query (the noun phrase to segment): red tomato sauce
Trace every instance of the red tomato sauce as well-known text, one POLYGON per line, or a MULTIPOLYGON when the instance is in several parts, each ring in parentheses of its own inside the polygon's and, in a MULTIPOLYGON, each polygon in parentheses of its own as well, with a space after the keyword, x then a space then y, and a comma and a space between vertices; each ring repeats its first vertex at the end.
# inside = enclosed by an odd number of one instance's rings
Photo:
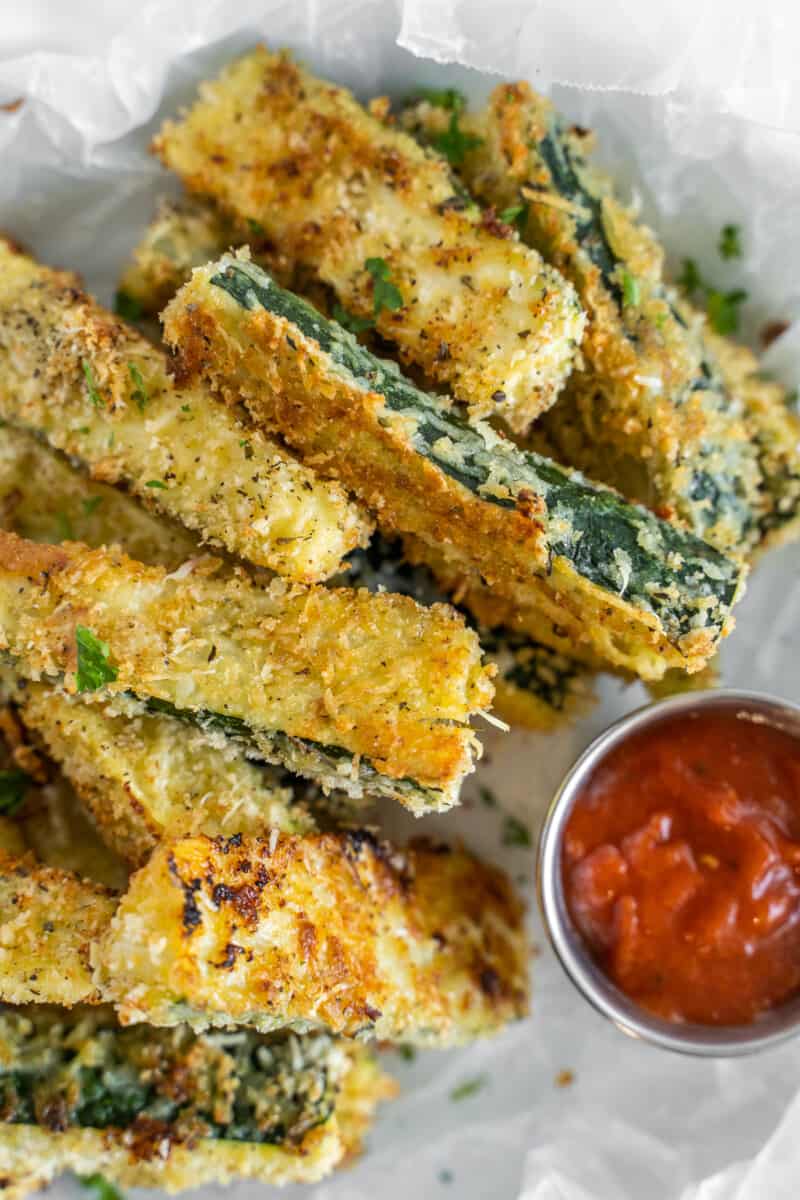
POLYGON ((564 831, 562 877, 571 918, 602 968, 627 995, 650 1012, 675 1022, 691 1021, 706 1024, 744 1024, 800 990, 800 742, 782 730, 723 709, 672 718, 633 737, 608 753, 578 796, 564 831))

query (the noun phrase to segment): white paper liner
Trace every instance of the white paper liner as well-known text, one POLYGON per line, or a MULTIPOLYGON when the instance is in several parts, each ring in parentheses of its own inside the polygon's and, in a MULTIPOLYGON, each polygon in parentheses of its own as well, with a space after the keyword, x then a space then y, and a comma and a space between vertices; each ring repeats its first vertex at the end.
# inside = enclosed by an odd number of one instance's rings
MULTIPOLYGON (((400 28, 406 46, 442 61, 595 90, 555 87, 554 97, 574 118, 600 129, 603 159, 642 200, 645 215, 662 232, 673 262, 690 253, 720 286, 749 288, 744 326, 753 335, 765 321, 800 315, 800 240, 796 231, 800 173, 796 18, 788 7, 682 0, 666 6, 515 0, 408 0, 402 5, 372 1, 170 0, 141 4, 84 0, 64 6, 40 1, 5 12, 0 52, 0 103, 26 98, 17 112, 0 112, 0 225, 48 261, 81 270, 90 287, 109 300, 121 265, 151 213, 155 196, 176 186, 145 152, 159 117, 190 99, 197 82, 259 38, 295 49, 317 69, 368 96, 380 90, 402 95, 419 83, 455 84, 480 97, 494 81, 463 68, 421 61, 395 44, 400 28), (722 264, 714 251, 719 227, 727 221, 741 222, 747 254, 743 262, 722 264)), ((364 1160, 315 1190, 316 1200, 407 1200, 408 1196, 497 1200, 794 1200, 800 1175, 800 1043, 745 1061, 709 1063, 674 1057, 627 1040, 588 1008, 553 961, 534 913, 531 926, 541 953, 534 964, 534 1015, 495 1040, 460 1052, 422 1054, 411 1064, 386 1056, 404 1086, 401 1099, 383 1110, 364 1160), (472 1096, 454 1101, 450 1092, 473 1078, 484 1082, 472 1096), (565 1068, 575 1072, 569 1087, 555 1082, 565 1068)), ((488 753, 458 812, 416 823, 385 805, 386 830, 456 837, 508 868, 532 900, 533 851, 503 845, 503 812, 480 805, 478 782, 493 787, 504 810, 535 827, 563 771, 595 733, 646 698, 643 689, 605 680, 600 705, 577 726, 552 737, 481 729, 488 753)), ((739 629, 722 654, 725 683, 769 690, 799 700, 800 550, 772 554, 759 569, 739 613, 739 629)), ((772 347, 769 364, 789 381, 800 377, 800 336, 793 330, 772 347)), ((254 1197, 259 1188, 241 1183, 229 1194, 254 1197)))

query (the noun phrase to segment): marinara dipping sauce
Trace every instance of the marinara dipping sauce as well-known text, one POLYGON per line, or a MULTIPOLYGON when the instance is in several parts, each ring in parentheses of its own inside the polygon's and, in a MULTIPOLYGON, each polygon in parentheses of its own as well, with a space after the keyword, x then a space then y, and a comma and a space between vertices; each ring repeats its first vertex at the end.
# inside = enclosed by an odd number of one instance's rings
POLYGON ((561 866, 565 897, 571 918, 601 968, 627 996, 653 1014, 671 1021, 719 1025, 743 1025, 800 991, 800 740, 779 728, 728 707, 671 716, 620 743, 603 758, 576 797, 564 831, 561 866))

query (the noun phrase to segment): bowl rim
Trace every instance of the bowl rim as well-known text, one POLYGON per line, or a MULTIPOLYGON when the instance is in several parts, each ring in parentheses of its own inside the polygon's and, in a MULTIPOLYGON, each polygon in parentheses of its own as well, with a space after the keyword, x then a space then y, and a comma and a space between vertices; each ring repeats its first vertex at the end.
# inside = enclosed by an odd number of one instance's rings
POLYGON ((543 923, 554 951, 569 979, 589 1003, 627 1035, 673 1052, 702 1057, 730 1057, 751 1054, 767 1049, 800 1033, 800 994, 771 1009, 763 1017, 748 1025, 720 1026, 671 1022, 648 1013, 617 987, 594 960, 567 912, 561 872, 561 843, 566 823, 579 790, 603 758, 614 748, 643 729, 677 715, 712 707, 735 707, 743 710, 741 715, 780 727, 800 739, 800 704, 763 692, 740 689, 714 688, 703 691, 687 692, 643 705, 616 720, 589 743, 564 776, 549 805, 538 839, 536 892, 543 923))

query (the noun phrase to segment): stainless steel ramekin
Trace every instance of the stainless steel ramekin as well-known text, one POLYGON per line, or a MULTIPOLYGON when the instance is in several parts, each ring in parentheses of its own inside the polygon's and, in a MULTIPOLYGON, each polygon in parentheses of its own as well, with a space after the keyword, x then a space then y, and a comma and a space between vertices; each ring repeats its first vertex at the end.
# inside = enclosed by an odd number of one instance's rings
POLYGON ((690 1023, 672 1023, 649 1014, 618 989, 597 965, 570 918, 562 885, 561 851, 564 828, 577 795, 603 758, 614 748, 634 734, 657 725, 669 718, 710 709, 734 710, 743 719, 778 726, 800 739, 800 706, 762 693, 716 689, 680 695, 640 708, 616 722, 590 744, 565 777, 550 806, 541 831, 538 849, 538 895, 543 918, 553 947, 569 977, 587 1000, 625 1034, 675 1052, 707 1057, 745 1055, 770 1047, 800 1032, 800 995, 776 1007, 752 1024, 732 1026, 712 1026, 690 1023))

